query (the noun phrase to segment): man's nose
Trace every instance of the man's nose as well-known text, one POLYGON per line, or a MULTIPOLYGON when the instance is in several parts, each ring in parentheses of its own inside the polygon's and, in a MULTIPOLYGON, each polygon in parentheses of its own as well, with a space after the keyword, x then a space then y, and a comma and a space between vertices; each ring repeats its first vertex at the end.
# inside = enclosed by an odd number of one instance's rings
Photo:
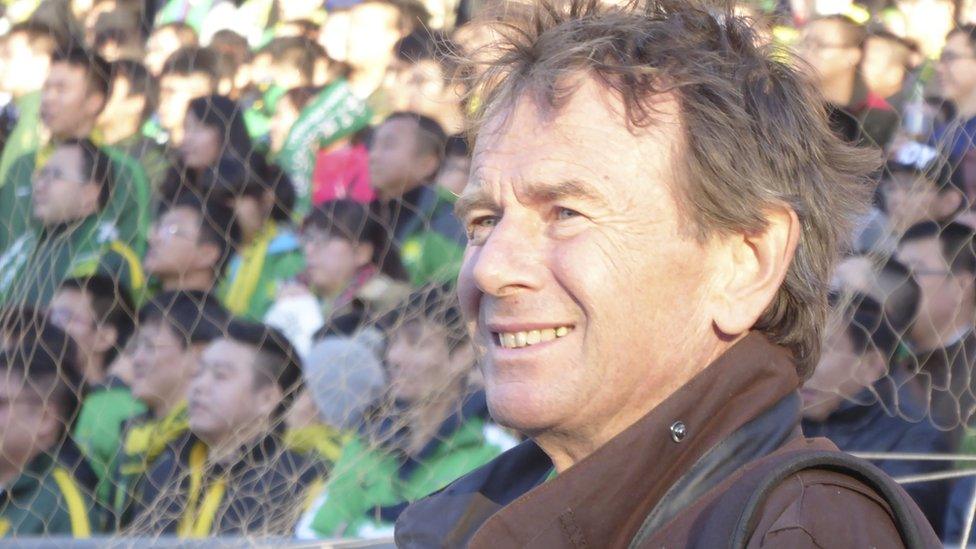
POLYGON ((476 284, 484 293, 499 297, 525 290, 539 289, 541 281, 541 273, 545 266, 541 249, 543 245, 541 235, 533 235, 531 230, 516 220, 503 218, 471 258, 473 262, 472 275, 476 284))

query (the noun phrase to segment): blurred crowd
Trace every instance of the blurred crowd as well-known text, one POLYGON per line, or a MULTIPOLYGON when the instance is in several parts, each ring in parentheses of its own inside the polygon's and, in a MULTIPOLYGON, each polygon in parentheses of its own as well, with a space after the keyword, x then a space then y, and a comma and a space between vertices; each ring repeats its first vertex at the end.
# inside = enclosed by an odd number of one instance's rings
MULTIPOLYGON (((524 3, 457 0, 5 0, 0 3, 0 447, 0 536, 171 535, 185 537, 235 535, 313 538, 386 536, 404 507, 514 446, 518 435, 492 423, 476 369, 475 355, 452 291, 468 236, 452 210, 469 177, 470 153, 463 120, 479 97, 466 78, 478 66, 461 64, 493 41, 492 9, 527 9, 524 3)), ((852 252, 835 271, 832 320, 824 336, 824 357, 803 389, 805 434, 828 437, 845 451, 889 454, 875 462, 906 486, 946 542, 969 532, 976 477, 938 473, 971 466, 945 456, 976 454, 976 434, 969 429, 976 406, 976 142, 976 3, 941 0, 808 1, 744 3, 740 8, 771 47, 791 47, 820 89, 835 132, 884 160, 872 210, 859 221, 852 252), (919 453, 940 455, 944 461, 898 458, 919 453)))

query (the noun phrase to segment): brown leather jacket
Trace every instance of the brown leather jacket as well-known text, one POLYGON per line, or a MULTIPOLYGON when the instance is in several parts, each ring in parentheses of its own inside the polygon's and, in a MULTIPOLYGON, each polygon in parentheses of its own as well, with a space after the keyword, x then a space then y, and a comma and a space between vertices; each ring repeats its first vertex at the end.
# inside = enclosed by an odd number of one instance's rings
MULTIPOLYGON (((837 449, 828 440, 804 440, 799 428, 800 404, 796 389, 800 385, 790 353, 753 332, 639 421, 567 471, 548 481, 553 465, 539 448, 529 440, 437 493, 408 507, 396 525, 397 547, 471 547, 496 549, 512 547, 714 547, 717 524, 736 520, 742 509, 716 503, 741 479, 785 452, 837 449), (678 421, 684 425, 684 436, 679 436, 678 421)), ((878 494, 852 477, 822 470, 808 470, 789 476, 773 490, 760 509, 757 522, 748 539, 747 547, 898 547, 902 545, 890 508, 878 494)), ((941 546, 928 524, 907 495, 899 491, 923 533, 924 545, 941 546)))

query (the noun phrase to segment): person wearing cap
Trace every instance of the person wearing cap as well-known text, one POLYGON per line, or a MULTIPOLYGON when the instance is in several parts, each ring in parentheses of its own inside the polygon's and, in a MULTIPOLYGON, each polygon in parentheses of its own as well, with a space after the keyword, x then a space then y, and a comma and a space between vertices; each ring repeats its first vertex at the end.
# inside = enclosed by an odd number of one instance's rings
POLYGON ((131 522, 142 498, 144 474, 167 449, 181 444, 188 428, 186 397, 192 373, 196 368, 204 346, 219 335, 228 315, 212 295, 199 291, 184 291, 162 292, 138 311, 138 328, 134 336, 131 350, 133 367, 132 393, 148 410, 126 422, 123 428, 122 443, 111 466, 111 507, 118 525, 123 527, 131 522))
MULTIPOLYGON (((390 328, 384 358, 389 377, 386 389, 389 402, 368 419, 357 437, 346 444, 323 491, 299 524, 296 533, 300 537, 358 537, 390 534, 397 518, 410 502, 443 487, 456 478, 486 463, 515 444, 515 439, 490 422, 484 393, 473 389, 467 377, 474 358, 473 349, 460 324, 460 313, 446 292, 436 289, 415 292, 401 309, 390 314, 380 323, 390 328)), ((320 396, 336 401, 337 386, 320 396)))
POLYGON ((331 468, 339 458, 343 447, 361 427, 370 409, 379 399, 386 384, 386 375, 379 358, 383 335, 375 327, 368 327, 353 336, 334 333, 325 336, 313 345, 304 362, 303 375, 305 387, 296 397, 286 416, 287 431, 285 435, 285 443, 288 448, 301 453, 309 453, 321 460, 326 467, 331 468))
POLYGON ((317 462, 284 448, 281 437, 283 430, 282 416, 301 385, 301 365, 293 348, 279 331, 259 323, 236 319, 229 322, 225 333, 206 347, 189 387, 189 431, 184 445, 172 448, 152 466, 147 476, 144 506, 133 527, 134 533, 174 534, 182 538, 200 538, 212 536, 280 536, 292 532, 308 491, 319 487, 323 472, 317 462))

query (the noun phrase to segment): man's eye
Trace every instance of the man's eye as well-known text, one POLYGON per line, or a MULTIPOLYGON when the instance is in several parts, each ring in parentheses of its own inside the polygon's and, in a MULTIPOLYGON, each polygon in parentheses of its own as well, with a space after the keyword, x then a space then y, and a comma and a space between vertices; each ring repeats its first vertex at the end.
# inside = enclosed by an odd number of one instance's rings
POLYGON ((582 214, 574 210, 567 208, 561 207, 556 208, 556 216, 558 220, 564 220, 576 218, 581 216, 582 214))
POLYGON ((483 241, 495 226, 497 226, 498 220, 498 216, 481 216, 472 219, 468 224, 467 229, 467 235, 469 240, 474 242, 483 241))

